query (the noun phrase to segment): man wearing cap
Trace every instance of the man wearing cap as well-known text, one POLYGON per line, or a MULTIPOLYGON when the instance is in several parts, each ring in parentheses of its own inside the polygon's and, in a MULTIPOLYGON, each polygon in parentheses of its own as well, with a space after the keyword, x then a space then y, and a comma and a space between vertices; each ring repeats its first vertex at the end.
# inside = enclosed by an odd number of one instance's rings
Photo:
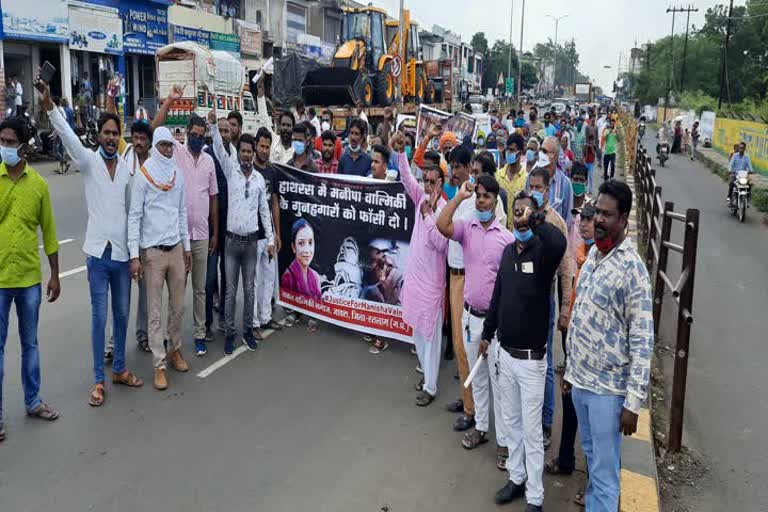
POLYGON ((166 364, 168 359, 175 370, 182 372, 188 371, 188 366, 181 353, 182 341, 182 323, 186 274, 193 267, 184 190, 184 178, 174 159, 175 140, 167 127, 158 127, 153 134, 153 147, 150 157, 140 169, 132 183, 130 208, 128 218, 128 244, 131 276, 136 280, 144 276, 147 296, 149 343, 153 356, 155 389, 162 390, 167 389, 166 364), (167 328, 170 350, 167 354, 161 322, 162 292, 164 283, 168 286, 169 304, 167 328))

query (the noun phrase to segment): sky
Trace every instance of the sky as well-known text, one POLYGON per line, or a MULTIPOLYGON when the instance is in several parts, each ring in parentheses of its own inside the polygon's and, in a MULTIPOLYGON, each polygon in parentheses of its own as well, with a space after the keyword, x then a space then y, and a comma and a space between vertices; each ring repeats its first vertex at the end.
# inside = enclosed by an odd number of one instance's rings
MULTIPOLYGON (((580 70, 592 78, 594 84, 601 86, 609 95, 616 76, 621 53, 621 68, 626 70, 630 48, 669 35, 672 27, 672 14, 665 11, 669 6, 686 7, 690 4, 699 9, 698 13, 691 13, 691 25, 703 26, 706 9, 728 0, 683 0, 679 3, 672 3, 666 0, 526 0, 523 51, 530 51, 536 43, 554 39, 555 21, 547 16, 567 16, 559 21, 558 42, 574 38, 580 57, 580 70)), ((508 40, 510 32, 510 8, 512 8, 513 42, 515 49, 519 47, 522 0, 404 0, 406 9, 411 9, 411 17, 419 23, 421 28, 429 29, 436 24, 460 34, 464 42, 469 43, 473 33, 483 31, 491 46, 496 39, 508 40)), ((369 0, 375 5, 386 9, 391 16, 397 17, 400 0, 369 0)), ((678 13, 675 19, 675 34, 685 33, 686 17, 678 13)), ((733 5, 743 5, 745 0, 736 0, 733 5)))

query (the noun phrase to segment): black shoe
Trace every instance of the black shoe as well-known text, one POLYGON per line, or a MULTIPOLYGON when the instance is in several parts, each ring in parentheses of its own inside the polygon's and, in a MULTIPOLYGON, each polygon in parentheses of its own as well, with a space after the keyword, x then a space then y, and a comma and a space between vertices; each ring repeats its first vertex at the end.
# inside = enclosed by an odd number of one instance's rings
POLYGON ((524 485, 515 485, 512 481, 508 481, 505 486, 498 491, 495 496, 495 504, 500 505, 511 503, 516 498, 523 497, 525 494, 525 489, 524 485))
POLYGON ((543 510, 542 506, 535 505, 531 504, 527 504, 525 511, 526 512, 542 512, 543 510))
POLYGON ((460 397, 459 399, 446 405, 446 409, 448 412, 455 413, 459 413, 463 412, 463 401, 460 397))
POLYGON ((475 421, 473 416, 470 416, 463 414, 456 420, 453 427, 454 431, 461 432, 465 431, 471 428, 475 425, 475 421))

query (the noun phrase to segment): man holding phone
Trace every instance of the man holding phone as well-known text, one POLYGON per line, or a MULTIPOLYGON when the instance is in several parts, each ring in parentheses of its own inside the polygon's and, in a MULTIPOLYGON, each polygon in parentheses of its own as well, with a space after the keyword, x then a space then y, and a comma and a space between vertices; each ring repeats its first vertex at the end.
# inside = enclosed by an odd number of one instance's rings
POLYGON ((51 101, 49 85, 41 78, 35 81, 35 86, 40 93, 40 107, 46 111, 68 154, 82 174, 88 213, 86 236, 83 248, 86 258, 92 309, 91 328, 93 358, 94 382, 89 394, 88 403, 93 407, 101 406, 105 399, 104 351, 108 296, 110 290, 113 315, 113 334, 115 350, 112 372, 112 383, 135 387, 142 387, 142 381, 125 368, 125 347, 130 304, 130 289, 129 258, 127 232, 127 188, 131 180, 130 168, 118 154, 118 147, 121 136, 120 118, 111 113, 103 113, 97 123, 99 131, 99 148, 95 152, 83 146, 78 137, 70 127, 61 111, 51 101))

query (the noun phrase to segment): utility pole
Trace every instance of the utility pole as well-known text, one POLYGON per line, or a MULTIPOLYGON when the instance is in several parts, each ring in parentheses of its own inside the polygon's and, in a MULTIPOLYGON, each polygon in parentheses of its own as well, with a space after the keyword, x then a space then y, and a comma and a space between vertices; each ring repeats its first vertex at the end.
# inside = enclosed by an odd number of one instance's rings
POLYGON ((512 50, 513 28, 513 20, 514 0, 511 0, 510 15, 510 26, 509 41, 508 64, 508 72, 507 76, 508 78, 512 76, 512 56, 513 48, 512 50))
POLYGON ((670 69, 667 81, 667 85, 665 99, 663 122, 666 122, 667 113, 669 105, 670 92, 672 85, 672 79, 674 71, 674 39, 675 17, 677 10, 676 8, 667 8, 666 12, 668 13, 673 12, 670 45, 670 69))
POLYGON ((689 5, 689 7, 685 9, 680 9, 680 12, 687 12, 686 30, 685 34, 683 56, 681 70, 680 89, 681 93, 684 89, 685 75, 686 66, 687 50, 689 31, 690 16, 691 12, 697 12, 700 10, 698 8, 694 8, 689 5))
POLYGON ((398 52, 401 64, 401 75, 395 79, 396 87, 396 93, 398 104, 401 105, 404 103, 402 98, 401 81, 402 74, 406 66, 406 53, 407 43, 404 24, 405 24, 404 13, 404 0, 400 0, 399 11, 399 25, 398 29, 399 33, 399 45, 400 47, 398 52))
POLYGON ((550 15, 545 16, 551 18, 555 21, 555 28, 554 51, 553 76, 553 93, 556 94, 557 63, 558 41, 558 35, 559 21, 569 15, 567 14, 557 17, 550 15))
POLYGON ((731 0, 728 15, 724 45, 721 54, 721 59, 720 82, 718 101, 718 110, 720 110, 722 103, 723 91, 725 83, 725 71, 727 63, 727 59, 731 27, 731 22, 733 11, 733 0, 731 0))
POLYGON ((518 109, 522 109, 522 70, 523 48, 523 43, 525 8, 525 0, 522 0, 521 22, 519 51, 518 74, 517 92, 518 100, 518 109))

